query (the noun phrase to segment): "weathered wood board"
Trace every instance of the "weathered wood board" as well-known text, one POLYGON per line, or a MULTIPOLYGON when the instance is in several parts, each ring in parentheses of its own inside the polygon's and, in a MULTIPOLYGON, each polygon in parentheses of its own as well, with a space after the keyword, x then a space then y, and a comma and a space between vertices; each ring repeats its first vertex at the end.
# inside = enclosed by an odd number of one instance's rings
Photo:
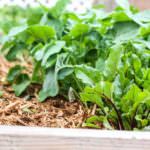
POLYGON ((100 130, 80 129, 65 129, 49 128, 27 127, 17 127, 19 126, 14 127, 8 126, 0 126, 0 150, 150 150, 150 132, 139 132, 117 131, 110 131, 100 130))

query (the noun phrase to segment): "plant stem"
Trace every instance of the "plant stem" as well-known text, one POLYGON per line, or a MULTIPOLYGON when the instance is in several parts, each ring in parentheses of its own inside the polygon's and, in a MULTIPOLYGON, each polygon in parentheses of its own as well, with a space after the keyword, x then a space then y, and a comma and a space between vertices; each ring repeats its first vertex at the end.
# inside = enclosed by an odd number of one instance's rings
POLYGON ((115 111, 118 117, 119 125, 120 130, 125 130, 121 116, 118 110, 114 104, 111 99, 104 95, 101 96, 105 99, 103 100, 105 100, 109 103, 111 104, 115 111))
POLYGON ((149 110, 146 116, 147 119, 150 113, 150 110, 149 110))

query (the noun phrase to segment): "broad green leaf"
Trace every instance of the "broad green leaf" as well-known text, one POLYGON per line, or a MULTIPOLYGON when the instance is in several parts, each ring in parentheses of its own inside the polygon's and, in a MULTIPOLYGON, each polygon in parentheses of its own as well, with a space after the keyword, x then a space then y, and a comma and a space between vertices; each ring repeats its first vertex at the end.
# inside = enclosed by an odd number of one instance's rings
POLYGON ((138 96, 138 97, 135 101, 135 102, 132 107, 130 111, 131 116, 133 116, 137 110, 138 106, 141 104, 147 104, 145 105, 150 106, 150 92, 149 92, 145 90, 146 91, 141 92, 137 94, 138 96))
POLYGON ((121 75, 117 75, 113 83, 114 93, 115 98, 120 98, 123 92, 123 81, 120 80, 124 78, 121 78, 121 75))
POLYGON ((42 102, 48 97, 51 96, 53 97, 57 95, 59 91, 59 88, 57 79, 57 75, 54 69, 52 68, 51 68, 47 71, 46 76, 44 82, 43 87, 39 94, 39 101, 42 102))
POLYGON ((145 36, 150 34, 150 24, 146 24, 146 25, 140 28, 139 33, 141 36, 145 36))
POLYGON ((34 54, 34 58, 38 61, 44 60, 43 59, 43 58, 47 50, 51 47, 52 43, 48 43, 48 44, 43 45, 45 46, 40 45, 42 46, 37 46, 37 48, 33 51, 35 51, 34 54))
POLYGON ((141 91, 134 83, 133 86, 132 84, 129 90, 126 94, 126 95, 123 96, 121 103, 122 110, 125 112, 128 112, 138 98, 139 94, 141 91))
POLYGON ((5 46, 8 45, 12 44, 12 39, 17 36, 24 32, 28 29, 28 25, 24 24, 26 25, 15 27, 14 27, 9 31, 8 35, 4 36, 2 40, 2 42, 5 46))
POLYGON ((116 33, 114 42, 117 43, 131 40, 135 38, 136 38, 136 37, 138 34, 139 27, 136 23, 130 22, 123 22, 121 23, 117 23, 114 27, 114 29, 116 33))
POLYGON ((33 69, 32 77, 32 81, 31 79, 32 83, 37 83, 41 84, 43 82, 44 74, 44 70, 41 66, 41 63, 39 62, 35 62, 35 64, 33 65, 35 65, 33 69))
POLYGON ((23 67, 19 65, 17 65, 13 67, 9 70, 7 77, 7 81, 11 83, 14 81, 21 72, 23 69, 23 67))
POLYGON ((26 74, 20 74, 17 78, 15 83, 13 84, 13 88, 15 92, 16 97, 17 96, 20 96, 26 89, 30 84, 30 79, 28 75, 26 74))
POLYGON ((40 43, 34 47, 33 46, 33 50, 32 48, 30 53, 32 54, 30 55, 35 55, 35 54, 38 50, 43 48, 43 45, 40 43))
POLYGON ((41 61, 44 55, 44 48, 46 47, 43 47, 37 51, 36 52, 34 56, 37 61, 41 61))
POLYGON ((27 31, 25 30, 29 28, 28 27, 25 23, 25 25, 17 27, 12 28, 9 33, 8 36, 11 37, 15 36, 22 32, 27 31))
POLYGON ((85 103, 89 102, 97 104, 99 107, 103 108, 103 102, 101 98, 100 91, 99 92, 97 88, 86 87, 82 93, 80 93, 81 100, 84 104, 85 103))
POLYGON ((105 60, 103 58, 99 58, 96 62, 96 69, 98 69, 100 71, 104 71, 105 67, 105 60))
POLYGON ((72 29, 70 32, 70 37, 71 35, 74 39, 75 38, 84 34, 88 32, 89 30, 89 26, 86 24, 76 24, 72 29))
POLYGON ((112 98, 114 90, 113 84, 110 82, 101 81, 99 85, 99 87, 101 90, 101 94, 103 94, 109 98, 113 100, 112 98))
POLYGON ((5 55, 7 56, 5 56, 8 61, 14 61, 16 58, 19 52, 21 53, 24 49, 25 47, 26 46, 22 44, 19 44, 15 45, 9 49, 8 53, 5 55))
POLYGON ((85 125, 89 127, 96 128, 94 123, 99 123, 103 124, 103 126, 107 129, 112 129, 111 125, 110 124, 105 116, 93 116, 89 118, 86 120, 86 121, 85 125))
POLYGON ((114 11, 112 14, 112 19, 116 22, 120 22, 131 21, 132 20, 125 11, 114 11))
POLYGON ((141 58, 139 58, 135 55, 133 53, 133 65, 135 72, 137 72, 141 69, 142 65, 140 59, 141 58))
POLYGON ((45 68, 49 68, 55 65, 55 64, 57 60, 57 54, 53 55, 52 56, 48 58, 46 65, 45 63, 45 68))
POLYGON ((141 126, 144 127, 148 125, 149 123, 150 122, 146 119, 142 119, 142 116, 140 115, 136 115, 135 117, 136 121, 140 122, 141 126))
POLYGON ((65 8, 70 1, 71 0, 58 0, 54 7, 52 7, 49 11, 49 12, 52 16, 56 18, 60 16, 65 9, 65 8))
POLYGON ((45 25, 35 25, 28 27, 28 28, 27 32, 37 40, 44 40, 42 41, 46 42, 50 39, 55 37, 55 30, 49 26, 45 25))
POLYGON ((69 75, 73 73, 74 70, 72 66, 65 66, 59 70, 58 73, 58 79, 61 80, 62 80, 69 75))
POLYGON ((49 58, 53 55, 60 52, 65 45, 65 42, 63 41, 58 41, 48 47, 47 50, 46 50, 42 60, 42 66, 45 66, 46 65, 49 58))
POLYGON ((51 20, 49 20, 48 23, 48 25, 55 29, 56 33, 59 38, 62 36, 64 29, 64 25, 65 27, 64 23, 57 19, 53 20, 55 19, 51 20))
POLYGON ((72 65, 70 65, 66 64, 66 60, 67 54, 66 53, 62 53, 62 55, 58 55, 56 64, 55 68, 55 72, 56 72, 58 76, 58 80, 62 80, 66 77, 73 73, 74 69, 72 65))
POLYGON ((93 86, 98 82, 101 80, 101 74, 98 70, 88 66, 84 65, 79 65, 81 66, 76 66, 75 71, 76 77, 82 81, 83 83, 88 85, 93 86))
POLYGON ((111 48, 109 56, 105 63, 105 67, 104 74, 105 75, 107 79, 112 80, 115 76, 118 70, 118 65, 121 59, 121 55, 123 50, 123 47, 120 45, 116 45, 111 48))

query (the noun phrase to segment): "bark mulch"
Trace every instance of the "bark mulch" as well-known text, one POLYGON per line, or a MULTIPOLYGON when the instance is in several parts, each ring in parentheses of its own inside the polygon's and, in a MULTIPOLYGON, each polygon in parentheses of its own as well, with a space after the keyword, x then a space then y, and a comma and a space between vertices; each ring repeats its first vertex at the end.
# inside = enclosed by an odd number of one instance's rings
MULTIPOLYGON (((85 112, 87 112, 79 101, 73 102, 72 103, 62 99, 63 98, 52 98, 42 103, 38 102, 36 97, 37 93, 36 91, 37 87, 32 87, 33 92, 32 93, 32 98, 28 98, 30 97, 30 92, 21 97, 17 97, 15 96, 13 91, 6 81, 5 79, 7 73, 9 69, 13 64, 9 63, 2 57, 0 57, 0 125, 12 125, 33 126, 51 127, 68 128, 75 128, 82 127, 83 122, 84 122, 87 115, 85 112)), ((91 112, 93 113, 93 109, 91 112)))

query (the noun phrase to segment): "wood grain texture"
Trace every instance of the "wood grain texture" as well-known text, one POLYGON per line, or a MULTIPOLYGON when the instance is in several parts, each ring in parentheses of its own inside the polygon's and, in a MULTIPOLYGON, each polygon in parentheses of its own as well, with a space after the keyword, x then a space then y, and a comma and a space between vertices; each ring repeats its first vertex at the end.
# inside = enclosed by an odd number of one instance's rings
POLYGON ((20 127, 0 126, 0 150, 150 150, 150 132, 138 132, 116 131, 108 131, 101 130, 79 129, 65 129, 47 128, 25 127, 20 127))

